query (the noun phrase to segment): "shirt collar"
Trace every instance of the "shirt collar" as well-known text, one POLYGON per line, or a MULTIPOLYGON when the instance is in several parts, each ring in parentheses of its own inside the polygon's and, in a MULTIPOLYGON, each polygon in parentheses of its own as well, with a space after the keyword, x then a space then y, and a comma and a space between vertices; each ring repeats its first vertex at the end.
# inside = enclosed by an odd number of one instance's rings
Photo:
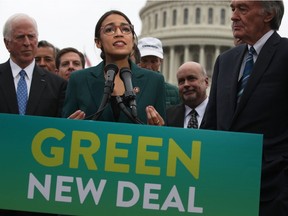
MULTIPOLYGON (((22 69, 23 68, 20 68, 10 57, 10 64, 13 76, 15 78, 19 73, 22 69)), ((34 59, 31 64, 30 64, 25 68, 24 69, 29 80, 33 79, 32 78, 33 71, 35 66, 35 59, 34 59)))
MULTIPOLYGON (((274 32, 274 30, 271 30, 269 31, 258 40, 253 46, 257 54, 257 56, 260 52, 262 48, 266 42, 271 36, 274 32)), ((248 50, 250 49, 251 45, 248 45, 248 50)))
MULTIPOLYGON (((206 98, 202 103, 198 105, 195 109, 199 117, 205 116, 204 115, 204 114, 208 101, 208 97, 206 97, 206 98)), ((193 108, 188 107, 190 106, 185 105, 185 116, 186 118, 189 114, 190 116, 190 113, 192 109, 193 108)))

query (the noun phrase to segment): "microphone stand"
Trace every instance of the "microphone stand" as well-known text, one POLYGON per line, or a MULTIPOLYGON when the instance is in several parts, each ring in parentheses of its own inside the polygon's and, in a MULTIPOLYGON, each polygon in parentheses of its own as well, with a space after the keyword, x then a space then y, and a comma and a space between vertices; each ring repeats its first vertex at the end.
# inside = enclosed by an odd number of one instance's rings
POLYGON ((137 118, 137 108, 135 103, 132 102, 136 100, 136 96, 134 92, 132 91, 125 91, 124 98, 125 96, 125 100, 129 102, 129 106, 131 110, 132 116, 135 118, 137 118))
POLYGON ((105 82, 103 97, 100 105, 97 111, 93 117, 92 116, 92 120, 96 120, 100 117, 109 101, 112 91, 113 93, 114 86, 114 82, 110 81, 109 81, 105 82))
POLYGON ((140 119, 135 116, 131 115, 131 114, 127 109, 124 103, 123 102, 122 98, 120 96, 116 96, 116 100, 118 105, 119 105, 120 108, 124 113, 133 123, 138 124, 144 124, 140 119))
POLYGON ((114 81, 115 77, 118 72, 119 69, 118 69, 117 65, 113 64, 107 64, 104 69, 106 73, 107 76, 105 84, 104 89, 102 100, 100 106, 94 116, 93 114, 92 120, 96 120, 100 117, 109 101, 114 88, 114 81))
POLYGON ((125 88, 125 95, 124 93, 125 99, 125 103, 127 100, 127 105, 131 110, 131 111, 133 118, 137 119, 137 113, 136 96, 134 90, 133 92, 132 77, 132 73, 129 67, 124 67, 120 69, 120 77, 124 84, 125 88))

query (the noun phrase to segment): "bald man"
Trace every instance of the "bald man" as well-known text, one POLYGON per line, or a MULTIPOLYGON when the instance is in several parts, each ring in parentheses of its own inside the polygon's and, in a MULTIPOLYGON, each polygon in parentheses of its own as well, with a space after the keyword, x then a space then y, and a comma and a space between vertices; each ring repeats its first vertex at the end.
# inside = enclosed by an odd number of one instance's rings
POLYGON ((178 84, 179 94, 182 100, 182 104, 176 105, 168 108, 166 114, 166 125, 169 126, 186 128, 189 127, 189 122, 191 118, 191 110, 196 110, 197 126, 198 129, 200 125, 203 118, 207 103, 208 103, 208 97, 206 91, 209 85, 208 78, 205 70, 199 63, 191 61, 192 62, 187 62, 181 65, 178 70, 176 75, 178 84))

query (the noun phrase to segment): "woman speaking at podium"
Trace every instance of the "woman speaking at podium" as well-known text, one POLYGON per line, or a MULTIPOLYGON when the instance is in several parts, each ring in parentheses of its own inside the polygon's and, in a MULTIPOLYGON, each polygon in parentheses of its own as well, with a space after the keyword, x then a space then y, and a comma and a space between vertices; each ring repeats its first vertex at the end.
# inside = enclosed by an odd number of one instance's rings
POLYGON ((87 119, 103 121, 146 124, 155 125, 164 125, 165 109, 165 95, 164 78, 161 74, 148 70, 140 68, 130 60, 131 53, 133 55, 134 46, 137 46, 137 37, 134 31, 134 27, 128 17, 122 12, 116 10, 112 10, 103 14, 96 25, 95 32, 95 43, 97 48, 102 50, 101 56, 103 60, 96 66, 74 72, 71 76, 68 84, 63 111, 63 117, 75 119, 87 119))

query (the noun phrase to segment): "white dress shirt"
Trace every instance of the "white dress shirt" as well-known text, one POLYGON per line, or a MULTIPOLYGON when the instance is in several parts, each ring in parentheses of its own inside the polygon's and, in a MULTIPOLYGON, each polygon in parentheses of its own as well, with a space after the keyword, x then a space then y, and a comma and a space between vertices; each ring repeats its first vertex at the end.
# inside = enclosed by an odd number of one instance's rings
MULTIPOLYGON (((33 62, 25 68, 22 70, 25 70, 26 74, 25 78, 27 86, 27 92, 29 96, 29 94, 32 80, 32 76, 35 65, 35 60, 33 60, 33 62)), ((18 82, 20 78, 20 74, 19 73, 22 69, 15 63, 10 59, 10 64, 14 80, 15 89, 17 93, 17 90, 18 82)))
MULTIPOLYGON (((198 128, 200 127, 205 111, 208 101, 208 96, 202 103, 195 108, 195 109, 197 113, 198 128)), ((185 105, 185 115, 184 124, 184 128, 187 128, 188 123, 190 119, 191 118, 190 113, 192 109, 189 106, 185 105)))

